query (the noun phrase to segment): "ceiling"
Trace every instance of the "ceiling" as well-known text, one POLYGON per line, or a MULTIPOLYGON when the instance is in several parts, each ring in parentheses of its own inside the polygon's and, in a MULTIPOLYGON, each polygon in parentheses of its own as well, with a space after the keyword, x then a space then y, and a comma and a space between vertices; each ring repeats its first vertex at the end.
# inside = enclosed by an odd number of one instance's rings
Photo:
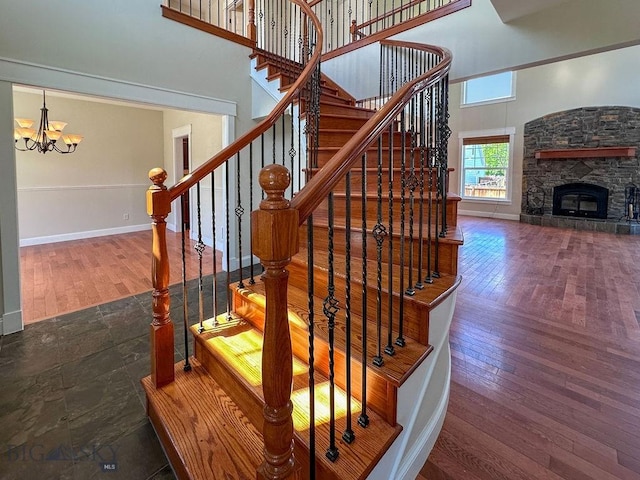
POLYGON ((515 19, 567 2, 569 0, 490 0, 493 6, 503 22, 507 23, 515 19))

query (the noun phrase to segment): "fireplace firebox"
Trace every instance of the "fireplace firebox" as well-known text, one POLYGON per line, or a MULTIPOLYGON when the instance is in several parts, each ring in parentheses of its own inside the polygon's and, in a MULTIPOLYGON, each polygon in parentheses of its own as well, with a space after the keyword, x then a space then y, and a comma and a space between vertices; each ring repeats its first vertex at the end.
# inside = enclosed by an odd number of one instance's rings
POLYGON ((553 189, 553 214, 558 215, 589 218, 607 219, 607 212, 609 191, 607 188, 592 184, 586 183, 570 183, 558 186, 553 189))

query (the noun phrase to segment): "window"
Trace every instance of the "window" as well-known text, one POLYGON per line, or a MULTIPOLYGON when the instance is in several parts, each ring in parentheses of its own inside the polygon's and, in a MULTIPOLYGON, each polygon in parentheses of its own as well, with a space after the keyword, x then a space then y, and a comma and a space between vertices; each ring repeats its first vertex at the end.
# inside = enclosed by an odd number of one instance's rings
POLYGON ((460 134, 461 143, 462 183, 462 198, 467 199, 474 199, 494 201, 509 201, 511 197, 510 186, 510 168, 514 129, 499 132, 485 135, 460 134))
POLYGON ((514 73, 510 71, 497 74, 477 78, 465 81, 462 86, 462 106, 511 100, 515 98, 514 85, 513 79, 514 73))

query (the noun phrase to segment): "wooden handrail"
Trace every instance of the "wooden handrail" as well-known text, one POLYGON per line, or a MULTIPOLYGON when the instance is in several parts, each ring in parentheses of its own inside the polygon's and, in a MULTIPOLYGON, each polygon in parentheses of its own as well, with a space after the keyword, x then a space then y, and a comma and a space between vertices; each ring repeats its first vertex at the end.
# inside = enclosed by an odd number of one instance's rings
MULTIPOLYGON (((429 11, 385 29, 361 37, 345 45, 322 54, 322 62, 341 56, 371 44, 382 41, 395 35, 443 17, 471 6, 472 0, 456 0, 444 6, 429 11)), ((351 37, 353 38, 353 32, 350 28, 351 37)))
POLYGON ((402 86, 379 111, 375 113, 357 133, 351 138, 303 188, 292 200, 291 206, 299 211, 300 226, 304 223, 309 216, 344 177, 366 150, 384 131, 397 117, 413 96, 439 81, 447 75, 450 67, 452 56, 448 49, 430 45, 408 42, 385 40, 381 44, 427 51, 439 55, 442 59, 436 67, 402 86))
MULTIPOLYGON (((239 152, 271 127, 281 116, 297 95, 303 88, 311 77, 321 58, 321 49, 317 47, 311 58, 298 78, 288 90, 285 95, 277 104, 269 115, 254 128, 240 137, 206 162, 184 177, 169 189, 170 199, 173 201, 239 152)), ((319 20, 304 0, 290 0, 299 6, 315 25, 317 37, 315 45, 322 45, 323 37, 322 27, 319 20)))
MULTIPOLYGON (((404 5, 395 8, 363 23, 354 25, 355 32, 351 33, 358 33, 357 31, 368 26, 376 23, 388 17, 396 14, 419 4, 424 2, 426 0, 412 0, 412 1, 404 5)), ((429 12, 442 8, 446 7, 446 5, 429 10, 429 12)))

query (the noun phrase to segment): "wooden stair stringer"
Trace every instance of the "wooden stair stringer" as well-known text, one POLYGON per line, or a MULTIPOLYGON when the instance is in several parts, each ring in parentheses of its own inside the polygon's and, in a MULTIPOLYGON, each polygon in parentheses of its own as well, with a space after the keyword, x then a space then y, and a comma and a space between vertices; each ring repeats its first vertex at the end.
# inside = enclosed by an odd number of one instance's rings
MULTIPOLYGON (((226 315, 220 315, 217 327, 213 327, 210 319, 204 322, 206 330, 198 334, 198 324, 191 327, 195 342, 195 355, 211 375, 227 387, 229 395, 239 406, 254 426, 260 429, 263 421, 262 410, 264 403, 261 384, 261 332, 243 319, 235 318, 227 322, 226 315), (238 350, 243 344, 252 346, 247 355, 238 350)), ((378 461, 401 432, 402 427, 396 424, 391 426, 374 412, 369 411, 370 422, 366 430, 357 426, 359 402, 353 401, 352 423, 357 439, 350 445, 339 438, 346 424, 343 408, 336 417, 337 439, 340 456, 336 462, 329 461, 323 454, 328 447, 329 427, 324 417, 316 420, 316 465, 318 478, 333 480, 365 479, 378 461)), ((301 467, 302 478, 308 478, 309 439, 308 418, 308 390, 309 382, 306 364, 294 357, 294 377, 292 399, 294 406, 294 453, 301 467)), ((320 393, 320 399, 316 399, 316 412, 322 413, 321 400, 326 398, 326 386, 329 381, 316 371, 315 379, 316 393, 320 393)), ((337 407, 346 398, 343 391, 336 387, 337 407)))

